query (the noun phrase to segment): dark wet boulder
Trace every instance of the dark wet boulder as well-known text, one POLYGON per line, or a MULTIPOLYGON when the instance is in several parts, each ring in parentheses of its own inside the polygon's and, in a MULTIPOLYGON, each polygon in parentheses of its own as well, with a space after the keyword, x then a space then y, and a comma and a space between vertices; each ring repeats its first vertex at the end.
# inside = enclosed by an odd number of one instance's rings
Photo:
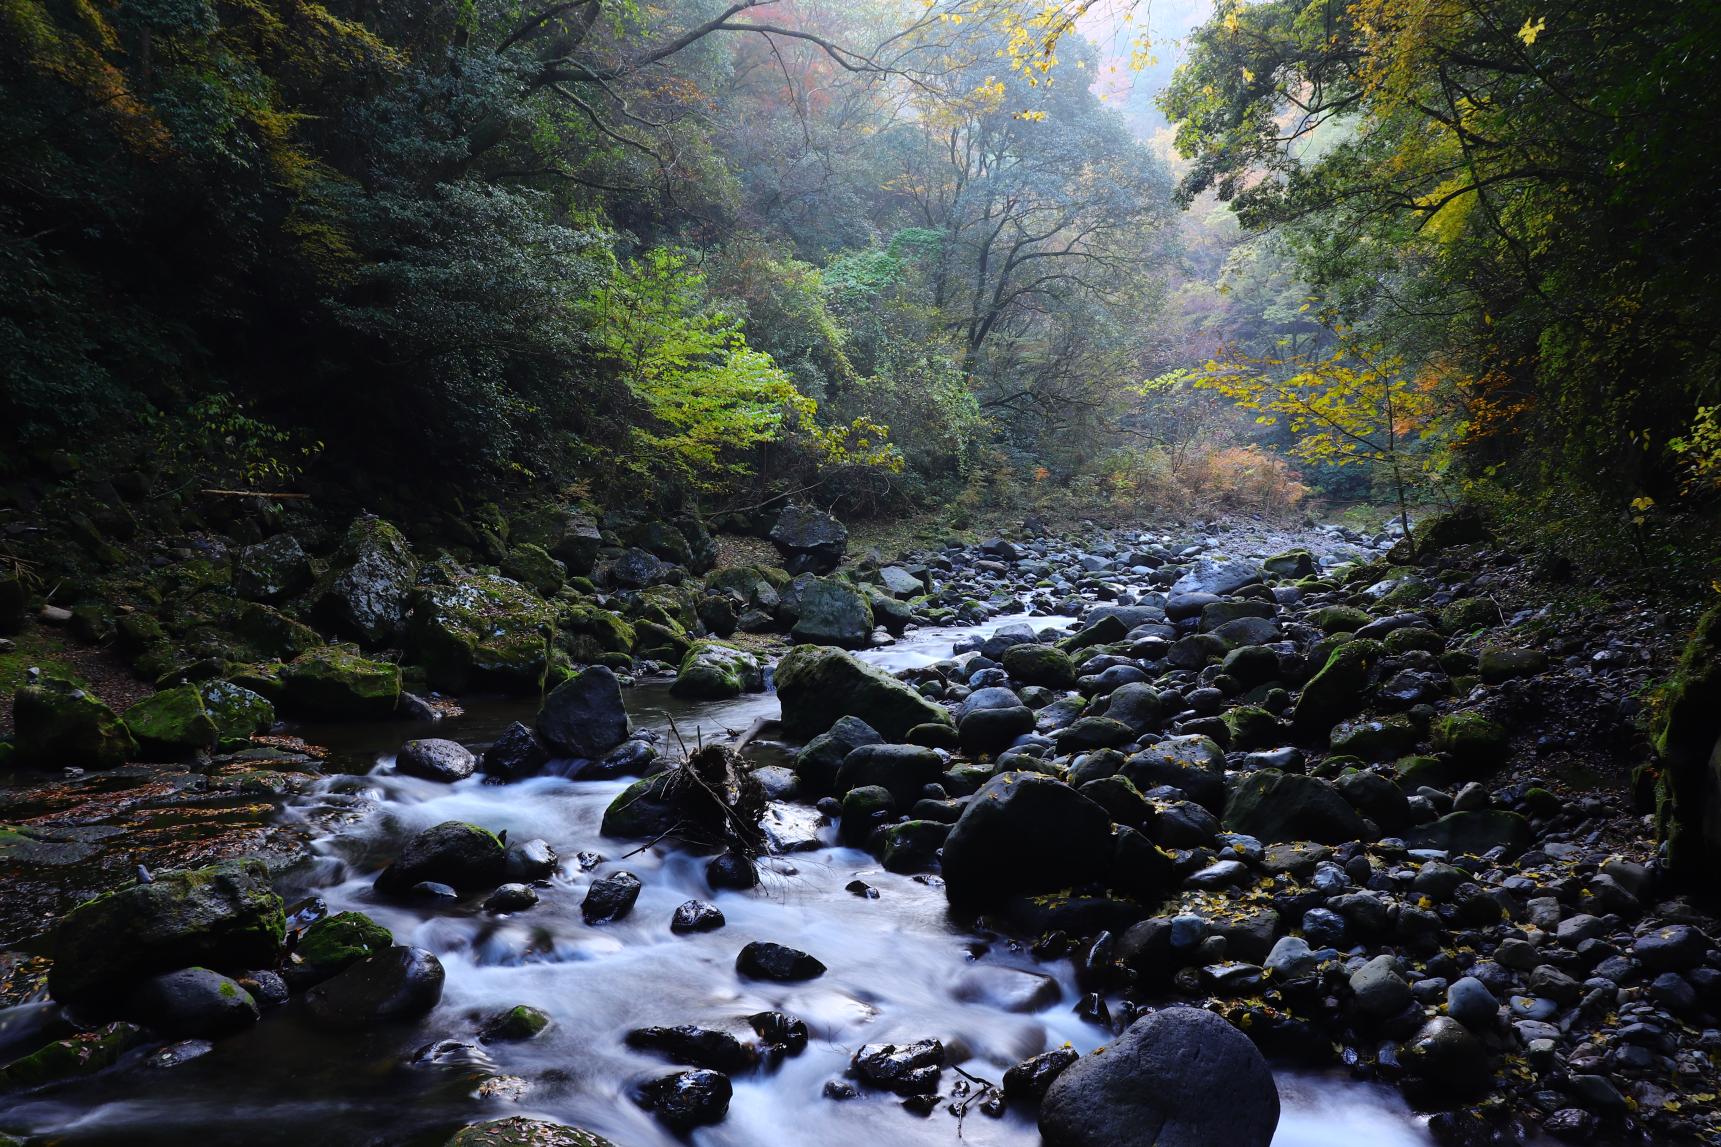
POLYGON ((914 745, 879 744, 856 748, 845 759, 836 777, 836 791, 841 794, 858 787, 877 786, 888 790, 898 807, 906 809, 918 799, 926 785, 939 782, 944 766, 942 758, 932 749, 914 745))
POLYGON ((869 839, 873 830, 894 818, 898 811, 896 802, 887 788, 869 785, 850 789, 842 798, 838 838, 841 843, 856 847, 864 847, 869 839))
POLYGON ((1509 753, 1509 733, 1503 725, 1474 710, 1465 710, 1438 716, 1430 725, 1430 740, 1436 751, 1447 754, 1464 776, 1484 776, 1505 763, 1509 753))
POLYGON ((624 838, 652 838, 664 835, 675 829, 681 818, 669 790, 672 773, 664 772, 636 781, 616 797, 606 809, 601 824, 601 833, 606 836, 624 838))
POLYGON ((284 970, 289 983, 296 988, 312 985, 328 979, 363 959, 387 950, 393 946, 393 937, 389 930, 364 913, 349 910, 312 923, 300 936, 293 948, 290 961, 284 970))
POLYGON ((232 979, 206 968, 190 967, 152 977, 136 986, 125 1007, 126 1018, 138 1022, 171 1039, 216 1039, 243 1031, 257 1022, 260 1013, 257 1003, 248 992, 232 979))
POLYGON ((806 793, 816 795, 830 792, 834 789, 837 773, 849 753, 862 746, 880 744, 882 740, 877 731, 856 716, 844 716, 839 718, 824 732, 812 738, 796 756, 794 766, 800 787, 806 793))
POLYGON ((1268 843, 1304 841, 1332 844, 1361 840, 1368 834, 1362 818, 1331 784, 1313 777, 1265 769, 1242 776, 1227 803, 1223 819, 1228 828, 1268 843))
POLYGON ((750 692, 763 692, 765 688, 764 673, 757 656, 734 646, 711 640, 700 640, 693 644, 682 661, 671 691, 674 695, 696 699, 726 699, 750 692))
POLYGON ((485 775, 505 780, 513 780, 537 774, 550 759, 550 751, 536 731, 522 722, 513 722, 482 755, 480 766, 485 775))
POLYGON ((266 866, 259 860, 232 860, 201 869, 157 872, 150 883, 139 884, 86 901, 68 914, 57 929, 48 989, 56 1002, 103 1011, 118 1004, 142 978, 193 965, 233 970, 274 965, 286 935, 282 900, 273 891, 266 866))
POLYGON ((610 1141, 591 1132, 541 1120, 516 1116, 467 1126, 446 1141, 443 1147, 616 1147, 610 1141))
POLYGON ((559 685, 545 698, 536 720, 536 729, 550 747, 569 756, 598 759, 628 739, 631 726, 622 697, 620 683, 612 670, 602 665, 590 667, 559 685))
POLYGON ((1195 1008, 1173 1006, 1136 1020, 1116 1041, 1063 1070, 1051 1084, 1041 1104, 1038 1125, 1047 1147, 1269 1147, 1279 1119, 1280 1101, 1270 1068, 1251 1040, 1214 1013, 1195 1008))
POLYGON ((596 881, 590 886, 582 903, 582 917, 588 925, 609 923, 626 917, 632 910, 643 887, 641 881, 630 872, 618 871, 596 881))
POLYGON ((672 1074, 639 1085, 635 1094, 636 1101, 669 1127, 679 1132, 720 1122, 725 1118, 732 1096, 732 1083, 722 1072, 700 1069, 672 1074))
POLYGON ((42 1086, 96 1073, 116 1064, 126 1052, 148 1041, 148 1033, 141 1027, 132 1023, 118 1022, 52 1042, 34 1052, 12 1061, 0 1070, 0 1079, 10 1086, 24 1088, 42 1086))
POLYGON ((1376 678, 1378 665, 1384 651, 1379 642, 1358 638, 1344 643, 1331 653, 1326 662, 1306 684, 1293 710, 1291 719, 1293 729, 1300 738, 1325 741, 1333 725, 1354 715, 1361 709, 1376 678))
POLYGON ((310 561, 296 537, 290 534, 281 534, 241 549, 237 557, 234 587, 241 597, 255 602, 278 602, 297 594, 311 585, 314 577, 310 561))
POLYGON ((532 543, 521 543, 510 548, 500 567, 503 576, 528 587, 541 596, 550 598, 566 583, 567 569, 565 563, 550 555, 542 546, 532 543))
POLYGON ((1430 823, 1412 829, 1405 834, 1406 843, 1413 848, 1441 849, 1456 854, 1470 853, 1480 856, 1497 847, 1503 847, 1513 852, 1520 851, 1533 843, 1534 835, 1524 817, 1514 812, 1498 809, 1452 812, 1430 823))
POLYGON ((797 615, 790 635, 796 642, 862 650, 871 644, 875 622, 871 605, 866 595, 844 582, 830 578, 812 577, 801 586, 796 604, 797 615))
POLYGON ((409 1022, 428 1014, 441 1000, 446 972, 435 955, 420 948, 398 946, 365 958, 306 993, 304 1000, 307 1012, 318 1026, 339 1030, 362 1029, 385 1023, 409 1022))
POLYGON ((1147 732, 1157 724, 1164 714, 1164 706, 1159 693, 1152 685, 1141 682, 1125 683, 1111 693, 1102 715, 1127 725, 1138 735, 1147 732))
POLYGON ((1063 1047, 1031 1057, 1009 1068, 1003 1075, 1003 1089, 1007 1099, 1027 1103, 1038 1103, 1058 1076, 1081 1057, 1072 1047, 1063 1047))
POLYGON ((434 781, 451 782, 465 779, 473 774, 477 766, 476 758, 468 749, 454 741, 438 738, 408 740, 396 753, 396 768, 400 773, 434 781))
POLYGON ((543 686, 550 658, 550 636, 556 625, 555 611, 523 584, 501 575, 460 572, 446 582, 426 585, 415 595, 410 626, 412 645, 432 687, 449 693, 479 688, 514 694, 536 694, 543 686))
POLYGON ((946 1059, 946 1050, 939 1040, 920 1040, 906 1044, 881 1043, 863 1045, 851 1056, 850 1073, 870 1086, 890 1091, 903 1096, 928 1095, 936 1092, 946 1059))
POLYGON ((758 1064, 758 1051, 751 1044, 743 1042, 730 1032, 691 1025, 670 1027, 657 1026, 632 1029, 625 1038, 629 1047, 658 1054, 673 1062, 729 1073, 746 1072, 758 1064))
POLYGON ((827 730, 842 716, 857 717, 887 741, 901 741, 910 729, 925 723, 952 724, 948 712, 893 676, 840 650, 816 645, 801 645, 793 649, 779 664, 775 677, 786 732, 791 736, 811 738, 827 730))
POLYGON ((421 831, 408 839, 395 859, 377 878, 375 884, 377 891, 390 895, 403 895, 422 882, 444 884, 460 892, 490 889, 503 881, 507 849, 493 833, 466 822, 448 821, 421 831))
POLYGON ((1108 811, 1060 781, 1037 773, 1011 772, 990 778, 972 797, 945 842, 942 869, 951 901, 983 903, 1022 893, 1048 892, 1103 878, 1111 867, 1114 851, 1108 811))
POLYGON ((398 665, 364 658, 348 647, 322 646, 299 655, 281 670, 281 709, 298 717, 313 720, 375 719, 393 714, 400 697, 401 673, 398 665))
POLYGON ((351 523, 341 549, 315 595, 315 613, 325 623, 371 648, 386 647, 399 638, 405 625, 418 566, 404 537, 391 524, 372 516, 363 516, 351 523))
POLYGON ((540 837, 527 840, 508 842, 505 854, 503 877, 509 881, 545 881, 555 874, 559 860, 556 850, 540 837))
POLYGON ((738 955, 736 963, 737 971, 750 978, 780 982, 797 982, 818 978, 827 970, 823 963, 809 954, 794 948, 770 942, 755 941, 746 945, 738 955))
POLYGON ((220 731, 207 709, 201 692, 196 686, 187 684, 159 691, 137 702, 125 710, 122 720, 143 753, 151 759, 176 759, 196 752, 215 748, 220 739, 220 731))
POLYGON ((724 926, 726 922, 724 915, 715 905, 697 899, 687 901, 676 908, 671 920, 671 931, 680 934, 713 931, 724 926))
POLYGON ((790 574, 810 573, 827 574, 835 570, 846 552, 848 532, 845 526, 833 516, 811 507, 792 505, 783 510, 770 530, 770 539, 784 559, 785 567, 790 574))
POLYGON ((1190 799, 1216 814, 1223 808, 1225 800, 1224 755, 1218 744, 1208 737, 1196 733, 1168 738, 1131 755, 1120 770, 1121 775, 1144 793, 1162 786, 1171 786, 1188 795, 1190 799))
POLYGON ((49 768, 76 767, 112 769, 135 755, 139 748, 125 725, 104 702, 80 686, 39 672, 14 694, 14 750, 11 758, 19 765, 49 768))
MULTIPOLYGON (((1018 703, 1010 706, 969 709, 958 717, 957 743, 967 753, 977 755, 993 755, 1008 747, 1025 734, 1034 731, 1037 719, 1033 711, 1023 704, 1018 703)), ((980 690, 981 693, 994 692, 1010 693, 1008 690, 980 690)))

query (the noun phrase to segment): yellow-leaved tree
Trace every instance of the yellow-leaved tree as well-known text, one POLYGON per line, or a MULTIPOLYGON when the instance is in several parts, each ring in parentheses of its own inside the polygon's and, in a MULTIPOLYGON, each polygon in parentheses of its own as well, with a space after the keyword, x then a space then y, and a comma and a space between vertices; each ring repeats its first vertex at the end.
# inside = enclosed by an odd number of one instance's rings
POLYGON ((1366 465, 1391 484, 1406 542, 1415 554, 1408 522, 1411 491, 1434 474, 1445 456, 1452 424, 1442 416, 1441 379, 1433 373, 1408 370, 1404 359, 1355 337, 1348 328, 1333 326, 1337 346, 1322 358, 1312 354, 1282 358, 1256 357, 1229 350, 1196 373, 1195 385, 1215 391, 1254 415, 1261 425, 1283 425, 1295 439, 1291 453, 1310 462, 1336 466, 1366 465))

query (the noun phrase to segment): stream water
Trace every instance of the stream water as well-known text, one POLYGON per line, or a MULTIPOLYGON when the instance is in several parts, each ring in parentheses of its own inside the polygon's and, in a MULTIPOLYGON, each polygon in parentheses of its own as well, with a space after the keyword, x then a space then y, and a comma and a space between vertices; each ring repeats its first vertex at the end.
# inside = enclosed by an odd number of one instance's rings
MULTIPOLYGON (((1109 1036, 1075 1016, 1076 988, 1065 961, 1042 964, 1003 940, 980 938, 950 919, 941 888, 883 871, 866 852, 837 846, 828 827, 819 847, 770 860, 760 891, 711 893, 704 879, 705 858, 665 845, 624 857, 635 846, 599 836, 601 813, 626 782, 541 777, 503 786, 471 780, 448 786, 394 774, 391 754, 405 733, 399 724, 301 730, 308 739, 330 745, 346 775, 333 776, 294 811, 317 829, 316 861, 290 879, 327 899, 330 911, 362 909, 393 930, 396 940, 435 951, 448 971, 443 1003, 420 1024, 331 1037, 302 1024, 291 1007, 196 1058, 166 1069, 117 1071, 12 1105, 6 1120, 72 1145, 436 1144, 463 1122, 525 1113, 588 1128, 628 1147, 681 1143, 628 1098, 633 1084, 678 1069, 624 1044, 626 1031, 644 1025, 729 1026, 750 1013, 777 1008, 808 1022, 811 1046, 770 1073, 738 1077, 728 1118, 690 1136, 701 1147, 760 1145, 851 1147, 958 1143, 958 1121, 942 1110, 920 1118, 883 1093, 839 1102, 821 1095, 861 1043, 939 1038, 964 1069, 995 1082, 1010 1063, 1067 1042, 1086 1052, 1109 1036), (518 839, 545 838, 562 854, 562 869, 534 909, 500 919, 480 912, 477 896, 444 906, 384 901, 370 883, 406 834, 448 819, 469 820, 518 839), (797 986, 744 980, 733 970, 737 951, 750 940, 776 941, 808 951, 829 966, 825 976, 797 986), (618 923, 587 927, 578 907, 591 880, 620 868, 634 872, 645 884, 632 915, 618 923), (552 1027, 528 1043, 478 1044, 481 1018, 525 1002, 551 1014, 552 1027), (668 927, 672 910, 693 897, 716 902, 729 922, 714 933, 675 936, 668 927), (415 1051, 440 1039, 467 1044, 415 1062, 415 1051), (857 877, 879 890, 872 900, 844 890, 857 877), (575 858, 585 849, 605 857, 588 871, 575 858)), ((1317 1074, 1279 1073, 1284 1110, 1274 1147, 1422 1147, 1431 1141, 1393 1089, 1317 1074)), ((777 713, 771 694, 718 703, 679 702, 657 683, 627 692, 636 725, 710 737, 777 713)), ((865 656, 893 670, 950 655, 952 641, 1023 618, 1000 618, 982 627, 924 630, 865 656)), ((470 745, 484 745, 529 705, 477 703, 436 731, 470 745)), ((1032 1117, 1012 1112, 993 1119, 976 1109, 960 1124, 961 1143, 1037 1145, 1032 1117)), ((37 1022, 34 1005, 0 1014, 0 1033, 37 1022)))

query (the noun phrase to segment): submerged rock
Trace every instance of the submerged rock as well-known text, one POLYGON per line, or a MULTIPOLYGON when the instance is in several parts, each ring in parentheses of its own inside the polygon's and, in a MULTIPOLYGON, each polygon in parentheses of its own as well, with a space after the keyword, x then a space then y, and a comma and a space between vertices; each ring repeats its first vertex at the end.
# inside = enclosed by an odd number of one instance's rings
POLYGON ((146 1042, 147 1034, 140 1026, 129 1023, 112 1023, 104 1027, 50 1043, 34 1052, 13 1061, 0 1070, 0 1078, 13 1087, 34 1087, 95 1073, 113 1065, 128 1051, 146 1042))
POLYGON ((487 830, 464 822, 448 821, 422 831, 409 838, 394 861, 376 878, 375 887, 380 892, 392 895, 404 894, 422 882, 445 884, 458 891, 470 891, 492 888, 501 883, 505 872, 506 849, 498 838, 487 830))
POLYGON ((1041 1104, 1038 1125, 1047 1147, 1269 1147, 1280 1116, 1280 1101, 1270 1068, 1250 1039, 1215 1014, 1197 1008, 1175 1007, 1157 1011, 1135 1022, 1111 1044, 1069 1066, 1051 1084, 1041 1104))

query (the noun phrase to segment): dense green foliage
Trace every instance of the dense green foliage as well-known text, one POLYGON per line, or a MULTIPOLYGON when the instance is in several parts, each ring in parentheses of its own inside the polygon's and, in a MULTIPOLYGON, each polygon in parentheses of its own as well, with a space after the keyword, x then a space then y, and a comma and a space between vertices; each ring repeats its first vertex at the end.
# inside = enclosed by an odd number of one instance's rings
POLYGON ((1156 244, 1170 205, 1170 176, 1083 85, 1004 84, 996 57, 1008 40, 995 22, 877 3, 833 6, 596 0, 530 5, 417 0, 393 7, 294 0, 5 0, 0 5, 0 143, 9 171, 0 188, 0 424, 17 458, 117 441, 196 445, 205 481, 286 489, 301 468, 409 470, 460 483, 589 480, 610 499, 745 501, 808 488, 873 506, 968 480, 985 451, 1003 446, 1018 468, 1081 466, 1111 430, 1140 367, 1141 317, 1157 296, 1156 244))
POLYGON ((1366 0, 1346 5, 1304 0, 1219 5, 1163 102, 1191 164, 1179 194, 1188 203, 1210 190, 1231 203, 1244 227, 1272 233, 1272 250, 1314 302, 1309 317, 1347 324, 1388 349, 1442 406, 1436 416, 1456 433, 1469 476, 1506 464, 1529 490, 1587 486, 1622 514, 1631 504, 1711 487, 1712 410, 1721 399, 1721 353, 1714 341, 1717 186, 1710 169, 1717 142, 1716 64, 1721 63, 1721 9, 1672 0, 1622 7, 1578 0, 1549 7, 1520 0, 1366 0))

